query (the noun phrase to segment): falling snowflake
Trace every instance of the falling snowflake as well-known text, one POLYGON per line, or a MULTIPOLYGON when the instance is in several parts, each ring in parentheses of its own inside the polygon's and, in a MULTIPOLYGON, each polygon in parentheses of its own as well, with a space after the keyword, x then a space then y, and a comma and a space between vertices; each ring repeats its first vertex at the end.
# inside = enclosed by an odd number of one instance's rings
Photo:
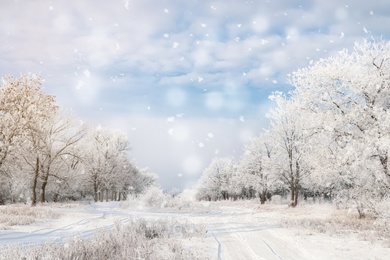
POLYGON ((178 42, 174 42, 172 47, 175 48, 176 48, 180 45, 179 44, 178 42))
POLYGON ((85 77, 90 78, 91 74, 89 70, 87 69, 85 69, 83 73, 85 76, 85 77))

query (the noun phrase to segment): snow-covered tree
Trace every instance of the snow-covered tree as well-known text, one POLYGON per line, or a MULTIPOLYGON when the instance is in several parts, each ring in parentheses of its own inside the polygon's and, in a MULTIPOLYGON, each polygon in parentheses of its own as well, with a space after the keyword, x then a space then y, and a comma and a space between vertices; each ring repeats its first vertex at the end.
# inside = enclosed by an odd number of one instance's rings
POLYGON ((366 41, 355 44, 355 48, 351 51, 344 50, 329 58, 321 60, 309 67, 297 71, 291 75, 291 83, 295 88, 294 97, 299 103, 302 111, 318 119, 317 124, 329 137, 327 153, 324 155, 316 154, 328 159, 324 165, 328 178, 337 188, 339 196, 355 201, 361 214, 363 207, 367 207, 373 199, 382 197, 389 193, 390 187, 389 157, 390 135, 390 43, 382 41, 366 41))
POLYGON ((152 186, 156 186, 157 185, 158 175, 150 170, 148 167, 139 169, 135 168, 133 169, 133 173, 130 177, 131 181, 130 192, 134 194, 139 194, 143 192, 147 189, 152 186))
POLYGON ((48 123, 56 115, 58 108, 55 103, 55 98, 44 93, 41 87, 41 80, 39 76, 35 74, 28 73, 15 80, 12 76, 4 77, 1 89, 1 99, 0 103, 1 117, 1 142, 0 169, 11 152, 15 158, 22 158, 30 167, 28 171, 32 180, 31 188, 32 194, 32 205, 36 205, 36 189, 39 179, 40 167, 42 164, 42 159, 37 150, 41 148, 43 143, 42 137, 48 123))
POLYGON ((129 148, 129 144, 126 135, 122 132, 118 130, 113 130, 100 127, 95 128, 91 128, 85 139, 84 147, 85 151, 83 158, 84 171, 87 177, 94 196, 95 201, 98 201, 100 195, 101 201, 103 198, 103 192, 106 192, 106 197, 108 197, 108 191, 112 185, 113 181, 121 178, 117 175, 123 172, 123 166, 127 163, 125 160, 126 156, 124 154, 129 148))
POLYGON ((274 170, 273 164, 271 158, 273 155, 273 148, 270 143, 269 137, 269 133, 268 131, 255 138, 253 138, 249 144, 245 146, 243 155, 240 161, 238 172, 244 186, 248 190, 256 190, 260 198, 261 204, 265 203, 267 194, 280 185, 280 181, 277 179, 277 175, 274 170))
POLYGON ((213 200, 224 199, 228 199, 231 188, 231 183, 232 177, 235 171, 234 163, 231 159, 227 158, 217 158, 219 157, 213 159, 209 166, 206 168, 197 184, 198 198, 203 199, 213 200))
POLYGON ((273 165, 283 181, 289 186, 291 197, 291 206, 295 207, 298 203, 299 193, 301 186, 301 180, 307 176, 310 172, 311 165, 307 157, 312 151, 312 147, 309 139, 317 132, 316 128, 312 126, 310 118, 302 113, 300 109, 300 104, 293 98, 289 99, 280 92, 276 92, 269 98, 276 100, 277 107, 269 112, 270 121, 270 141, 273 141, 269 145, 273 147, 274 155, 272 159, 273 165))
POLYGON ((75 148, 86 134, 86 128, 82 125, 84 123, 70 114, 59 113, 50 121, 48 121, 46 126, 44 127, 45 131, 42 130, 41 145, 36 152, 40 153, 41 159, 40 176, 41 180, 40 201, 42 203, 46 201, 45 197, 47 184, 49 183, 49 177, 56 180, 58 183, 67 182, 69 178, 69 174, 75 166, 74 164, 78 163, 81 159, 80 151, 75 148))

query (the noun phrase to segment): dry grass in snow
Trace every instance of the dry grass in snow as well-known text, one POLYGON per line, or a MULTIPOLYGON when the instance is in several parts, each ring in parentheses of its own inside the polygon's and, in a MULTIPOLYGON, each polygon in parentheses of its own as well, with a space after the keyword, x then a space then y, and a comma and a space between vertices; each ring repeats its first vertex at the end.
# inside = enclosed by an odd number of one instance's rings
POLYGON ((208 259, 202 252, 197 252, 188 247, 182 246, 186 242, 191 244, 190 240, 205 237, 206 233, 205 227, 201 225, 195 225, 185 220, 172 218, 154 220, 146 219, 134 219, 124 225, 121 221, 116 222, 113 229, 102 229, 98 231, 90 237, 82 238, 76 236, 71 239, 62 242, 23 246, 24 245, 12 245, 6 246, 1 249, 2 253, 0 259, 76 259, 80 260, 99 259, 117 259, 115 260, 133 259, 208 259))
POLYGON ((24 225, 28 225, 33 223, 41 219, 55 219, 60 218, 61 214, 57 212, 47 208, 38 206, 39 207, 33 207, 26 205, 20 205, 14 204, 12 205, 0 206, 0 229, 6 229, 10 226, 24 225))
POLYGON ((390 237, 388 232, 384 232, 383 225, 381 225, 381 221, 372 215, 368 215, 364 218, 359 218, 358 214, 356 210, 340 209, 336 209, 335 205, 325 203, 323 204, 307 204, 299 205, 295 208, 288 207, 286 206, 282 207, 275 205, 266 205, 270 211, 279 213, 278 216, 279 222, 282 227, 289 228, 295 230, 297 233, 310 234, 314 232, 335 236, 339 236, 352 235, 364 240, 373 242, 378 241, 382 242, 386 246, 390 246, 390 237))

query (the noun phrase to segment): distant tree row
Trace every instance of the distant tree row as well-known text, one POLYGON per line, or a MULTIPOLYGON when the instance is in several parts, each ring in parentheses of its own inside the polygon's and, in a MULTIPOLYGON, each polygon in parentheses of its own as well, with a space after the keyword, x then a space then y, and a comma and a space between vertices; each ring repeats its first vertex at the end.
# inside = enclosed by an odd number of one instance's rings
POLYGON ((96 201, 106 199, 119 200, 129 193, 138 193, 156 182, 156 175, 145 170, 140 170, 135 167, 128 153, 129 143, 125 134, 117 130, 88 126, 72 114, 63 112, 56 104, 55 97, 44 93, 41 87, 42 82, 39 75, 29 73, 17 78, 10 76, 3 77, 0 87, 0 203, 13 202, 30 202, 34 206, 38 202, 69 200, 78 200, 89 196, 96 201))
POLYGON ((320 60, 312 65, 294 72, 289 79, 294 90, 286 94, 275 92, 270 98, 276 101, 277 107, 269 111, 270 127, 245 148, 243 156, 237 166, 229 159, 216 158, 204 172, 198 184, 198 198, 203 199, 221 199, 240 196, 244 197, 251 192, 257 193, 263 204, 268 193, 283 193, 283 189, 290 192, 291 206, 297 206, 299 198, 321 194, 326 196, 341 205, 354 205, 362 218, 367 210, 374 210, 377 204, 385 200, 389 201, 390 187, 389 155, 390 145, 390 42, 367 40, 356 44, 352 51, 344 50, 329 58, 320 60))

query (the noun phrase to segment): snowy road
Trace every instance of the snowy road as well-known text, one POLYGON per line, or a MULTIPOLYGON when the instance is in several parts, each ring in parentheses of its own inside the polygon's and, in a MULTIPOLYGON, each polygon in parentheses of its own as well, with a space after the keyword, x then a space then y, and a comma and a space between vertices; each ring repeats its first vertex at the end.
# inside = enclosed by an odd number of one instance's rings
POLYGON ((273 213, 250 209, 229 207, 222 207, 219 213, 211 214, 206 217, 211 235, 218 245, 217 259, 229 260, 240 259, 288 260, 291 259, 307 260, 352 259, 356 260, 381 259, 389 259, 390 253, 390 248, 386 248, 380 245, 361 240, 354 237, 332 237, 322 234, 313 234, 307 235, 294 233, 293 231, 281 228, 277 225, 275 219, 277 218, 273 213))
POLYGON ((152 218, 179 217, 188 218, 193 222, 206 224, 209 233, 204 244, 188 245, 204 249, 211 259, 235 260, 244 259, 264 259, 268 260, 307 259, 387 259, 390 254, 390 249, 351 237, 332 237, 321 234, 297 234, 292 231, 279 227, 275 219, 278 213, 267 212, 259 209, 236 207, 222 207, 210 209, 208 213, 170 212, 154 212, 121 208, 118 203, 111 202, 107 203, 100 203, 74 208, 60 208, 52 209, 63 213, 61 219, 42 221, 26 226, 16 226, 9 230, 0 230, 0 244, 21 243, 41 243, 51 241, 58 241, 75 236, 84 237, 89 236, 98 229, 112 226, 119 221, 125 223, 135 217, 152 218))
POLYGON ((275 237, 273 230, 278 229, 278 225, 270 224, 265 218, 262 222, 260 216, 250 210, 230 208, 225 208, 218 214, 212 215, 207 217, 208 223, 208 228, 218 244, 218 259, 264 259, 268 260, 293 259, 302 259, 302 253, 296 248, 292 251, 287 248, 282 242, 280 238, 275 237))

